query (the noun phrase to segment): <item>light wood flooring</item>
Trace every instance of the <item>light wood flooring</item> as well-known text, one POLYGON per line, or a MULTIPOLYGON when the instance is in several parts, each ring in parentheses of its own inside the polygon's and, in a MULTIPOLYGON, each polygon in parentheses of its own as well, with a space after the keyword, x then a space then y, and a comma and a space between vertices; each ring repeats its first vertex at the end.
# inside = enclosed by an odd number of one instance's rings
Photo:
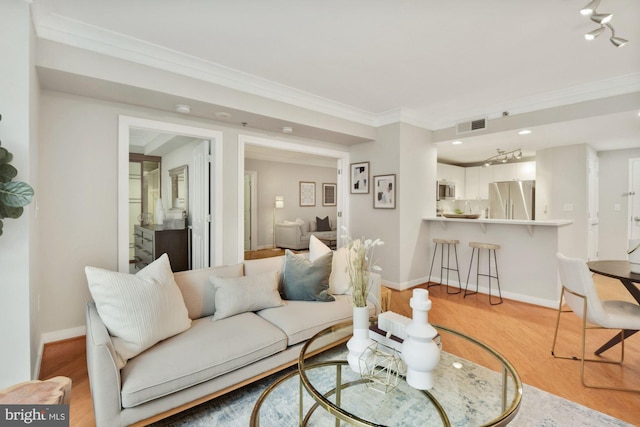
MULTIPOLYGON (((443 325, 470 335, 496 349, 512 363, 525 383, 640 426, 640 393, 601 390, 586 388, 580 383, 580 363, 576 361, 554 359, 550 354, 556 318, 556 310, 506 300, 502 305, 490 306, 487 295, 479 294, 463 298, 461 294, 447 295, 444 288, 437 286, 429 288, 432 307, 428 317, 430 322, 443 325)), ((62 375, 70 377, 73 383, 70 411, 70 426, 95 426, 86 367, 85 341, 83 337, 45 345, 41 370, 41 379, 62 375)), ((640 388, 640 333, 626 340, 625 364, 621 367, 615 365, 591 364, 587 367, 587 378, 595 381, 640 388)), ((565 314, 568 333, 561 335, 562 349, 578 354, 580 338, 580 323, 573 314, 565 314)), ((633 301, 624 287, 616 280, 596 276, 600 294, 605 298, 627 299, 633 301)), ((412 290, 392 292, 391 310, 411 317, 409 302, 412 290)), ((594 349, 614 334, 610 331, 594 331, 587 334, 588 351, 594 349)), ((615 359, 619 354, 619 346, 603 354, 615 359)))

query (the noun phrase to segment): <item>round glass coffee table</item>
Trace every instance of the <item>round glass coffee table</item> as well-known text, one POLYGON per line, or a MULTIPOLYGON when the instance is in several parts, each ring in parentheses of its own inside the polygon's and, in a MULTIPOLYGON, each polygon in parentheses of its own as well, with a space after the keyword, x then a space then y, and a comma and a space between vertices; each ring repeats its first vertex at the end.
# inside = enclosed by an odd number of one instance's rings
MULTIPOLYGON (((466 335, 442 326, 433 325, 440 334, 442 349, 440 362, 434 373, 434 388, 425 392, 410 387, 401 375, 395 386, 385 392, 374 386, 371 380, 351 370, 346 361, 347 350, 345 343, 352 331, 352 323, 343 323, 323 330, 310 339, 302 348, 297 369, 293 369, 270 385, 258 399, 251 417, 251 426, 290 425, 339 426, 341 421, 357 426, 423 426, 427 425, 458 426, 500 426, 508 424, 516 415, 522 399, 522 383, 514 367, 500 354, 486 345, 466 335), (339 345, 326 349, 323 344, 340 337, 345 337, 339 345)), ((392 355, 393 350, 377 346, 392 355)))

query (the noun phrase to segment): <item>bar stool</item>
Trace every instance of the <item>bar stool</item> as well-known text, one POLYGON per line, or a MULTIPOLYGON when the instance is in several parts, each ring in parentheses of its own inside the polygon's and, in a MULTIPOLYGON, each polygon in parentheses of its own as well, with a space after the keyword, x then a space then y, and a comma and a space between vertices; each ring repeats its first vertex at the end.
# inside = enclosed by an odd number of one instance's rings
POLYGON ((443 278, 443 271, 446 271, 446 276, 447 294, 457 294, 461 292, 461 282, 459 272, 459 267, 457 253, 457 244, 459 244, 459 240, 451 239, 442 239, 434 238, 433 241, 435 246, 428 279, 427 287, 442 285, 439 283, 430 284, 430 280, 433 267, 438 247, 439 244, 440 246, 441 255, 440 278, 441 282, 443 278), (453 271, 457 272, 458 278, 458 290, 455 292, 449 292, 449 271, 453 271), (452 245, 453 246, 455 259, 455 268, 451 267, 450 262, 450 254, 452 245), (445 244, 447 249, 447 261, 445 267, 444 260, 444 250, 445 244))
POLYGON ((500 249, 500 245, 496 244, 475 242, 470 242, 469 246, 473 248, 471 256, 467 281, 465 288, 464 297, 478 293, 478 287, 479 277, 482 276, 488 277, 489 283, 489 301, 491 305, 497 305, 503 302, 501 295, 498 273, 496 250, 500 249), (476 262, 477 266, 476 277, 476 290, 471 292, 468 289, 470 274, 473 262, 473 257, 477 250, 476 262), (480 252, 483 248, 488 250, 488 265, 489 269, 487 274, 479 273, 480 257, 480 252), (491 280, 492 278, 496 279, 498 290, 498 302, 493 302, 493 297, 491 291, 491 280), (491 275, 491 254, 493 251, 493 256, 495 268, 495 275, 491 275))

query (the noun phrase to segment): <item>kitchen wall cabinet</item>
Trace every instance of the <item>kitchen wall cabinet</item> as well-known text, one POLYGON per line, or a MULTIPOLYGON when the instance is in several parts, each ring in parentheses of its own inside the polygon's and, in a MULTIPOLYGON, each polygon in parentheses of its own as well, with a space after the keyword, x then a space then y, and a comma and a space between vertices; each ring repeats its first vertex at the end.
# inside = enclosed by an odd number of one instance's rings
POLYGON ((465 168, 457 166, 439 163, 437 165, 437 180, 440 181, 453 182, 456 186, 456 199, 460 199, 465 198, 465 168))
POLYGON ((511 163, 499 164, 491 166, 493 173, 493 182, 520 180, 534 180, 536 175, 535 161, 529 161, 531 162, 511 163))
POLYGON ((469 167, 465 168, 465 199, 488 199, 488 193, 489 183, 493 182, 493 171, 491 167, 476 166, 478 167, 469 167))

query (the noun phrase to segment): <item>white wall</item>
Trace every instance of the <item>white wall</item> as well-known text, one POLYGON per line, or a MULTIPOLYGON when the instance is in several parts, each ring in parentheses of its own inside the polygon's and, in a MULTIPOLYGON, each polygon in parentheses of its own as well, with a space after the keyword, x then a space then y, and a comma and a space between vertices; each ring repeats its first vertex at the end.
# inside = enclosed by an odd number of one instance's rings
MULTIPOLYGON (((30 259, 34 241, 30 224, 34 212, 33 203, 26 210, 20 219, 4 219, 3 234, 0 239, 0 340, 2 347, 0 354, 0 389, 31 378, 37 349, 30 325, 32 317, 31 310, 34 305, 30 289, 34 285, 30 270, 30 259)), ((11 164, 18 170, 17 180, 31 181, 30 161, 35 158, 30 151, 37 141, 32 132, 31 122, 36 116, 29 103, 37 102, 37 95, 30 91, 33 69, 30 62, 32 45, 31 40, 32 36, 28 3, 19 1, 3 1, 0 16, 0 51, 3 57, 0 73, 0 113, 2 117, 0 124, 0 138, 3 147, 7 148, 14 156, 11 164)))
POLYGON ((570 225, 563 228, 563 232, 568 233, 569 238, 562 239, 558 249, 568 256, 587 259, 588 240, 587 171, 587 154, 590 149, 586 144, 580 144, 541 150, 536 153, 536 220, 569 219, 575 221, 570 225), (572 210, 567 210, 568 205, 571 205, 572 210))
POLYGON ((629 181, 629 158, 640 158, 640 148, 633 149, 598 152, 599 162, 599 238, 598 255, 599 259, 626 259, 628 225, 628 197, 624 194, 629 191, 628 185, 629 181), (620 208, 619 212, 615 210, 617 204, 620 208))
POLYGON ((350 151, 352 164, 369 160, 371 182, 376 175, 396 174, 396 209, 373 209, 373 193, 364 195, 352 194, 349 200, 352 212, 351 233, 354 237, 380 238, 386 243, 377 250, 384 284, 397 289, 404 289, 422 282, 427 273, 428 263, 428 245, 429 235, 428 228, 422 218, 435 215, 435 186, 426 184, 436 180, 436 149, 431 144, 431 132, 408 124, 394 123, 379 128, 376 141, 353 146, 350 151))
POLYGON ((284 196, 284 208, 275 210, 276 222, 287 220, 293 221, 297 218, 301 218, 306 222, 314 220, 316 216, 322 218, 327 216, 335 222, 337 215, 337 206, 328 207, 322 206, 322 183, 337 183, 337 168, 333 168, 250 159, 244 159, 245 171, 257 171, 257 201, 258 235, 257 248, 264 248, 273 246, 273 209, 275 196, 284 196), (299 207, 299 181, 316 182, 316 205, 312 207, 299 207))
MULTIPOLYGON (((246 128, 223 126, 210 121, 121 104, 43 90, 40 101, 40 158, 48 161, 39 163, 42 182, 39 217, 43 225, 39 245, 40 265, 36 268, 44 272, 42 280, 40 321, 46 342, 79 334, 78 330, 84 326, 84 304, 90 299, 83 268, 88 265, 117 270, 117 184, 118 115, 125 115, 223 131, 223 156, 218 163, 223 169, 223 264, 237 263, 242 243, 238 241, 238 144, 239 132, 263 138, 275 138, 271 134, 252 132, 246 128)), ((334 145, 315 141, 315 145, 334 149, 334 145)))

